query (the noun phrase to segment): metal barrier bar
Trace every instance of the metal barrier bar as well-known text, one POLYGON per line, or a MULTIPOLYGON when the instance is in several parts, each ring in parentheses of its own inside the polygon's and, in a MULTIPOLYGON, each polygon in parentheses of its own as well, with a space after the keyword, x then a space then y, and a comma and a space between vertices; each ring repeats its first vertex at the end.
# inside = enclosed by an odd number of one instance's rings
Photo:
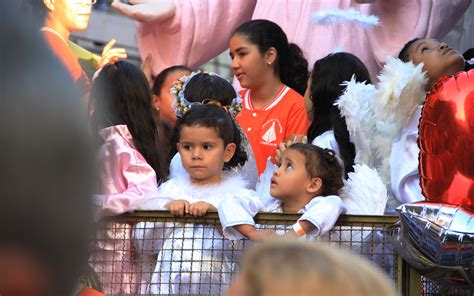
MULTIPOLYGON (((114 217, 104 218, 100 223, 93 245, 90 261, 100 283, 107 295, 184 294, 222 294, 238 271, 241 256, 253 243, 247 240, 230 241, 222 236, 218 215, 214 212, 198 218, 189 216, 176 218, 166 211, 139 211, 114 217)), ((414 270, 400 257, 395 254, 389 238, 388 228, 398 221, 397 216, 364 216, 342 215, 331 232, 317 239, 333 246, 344 248, 369 260, 381 267, 393 280, 396 288, 400 295, 474 295, 473 290, 439 286, 423 277, 414 270)), ((301 215, 261 213, 254 218, 259 229, 272 229, 281 234, 289 230, 291 226, 301 215)))

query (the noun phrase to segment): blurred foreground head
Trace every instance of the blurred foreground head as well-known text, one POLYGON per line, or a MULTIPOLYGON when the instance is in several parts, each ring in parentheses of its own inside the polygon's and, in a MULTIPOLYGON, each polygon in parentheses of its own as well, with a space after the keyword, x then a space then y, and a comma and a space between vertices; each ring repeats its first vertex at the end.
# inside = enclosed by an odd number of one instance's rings
POLYGON ((380 270, 367 261, 356 256, 320 243, 291 239, 278 238, 269 240, 257 245, 246 253, 242 263, 240 275, 233 283, 228 294, 233 296, 240 295, 250 296, 263 295, 344 295, 364 296, 369 295, 384 295, 391 296, 396 294, 387 276, 380 270))
POLYGON ((16 1, 0 1, 0 34, 1 38, 0 71, 0 133, 1 139, 0 150, 0 295, 70 295, 80 274, 87 263, 87 247, 92 228, 90 197, 92 190, 92 157, 87 128, 86 114, 81 112, 85 109, 66 71, 53 56, 41 37, 37 27, 14 7, 16 1))

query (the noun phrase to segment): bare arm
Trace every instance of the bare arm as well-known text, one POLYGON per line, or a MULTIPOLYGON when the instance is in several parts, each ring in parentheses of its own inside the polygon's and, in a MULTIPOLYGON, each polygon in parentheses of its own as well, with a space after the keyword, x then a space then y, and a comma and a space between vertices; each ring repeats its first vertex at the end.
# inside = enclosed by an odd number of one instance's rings
POLYGON ((252 225, 247 224, 243 224, 241 225, 235 225, 234 228, 243 235, 249 239, 253 241, 256 241, 275 236, 278 234, 272 230, 258 230, 252 225))

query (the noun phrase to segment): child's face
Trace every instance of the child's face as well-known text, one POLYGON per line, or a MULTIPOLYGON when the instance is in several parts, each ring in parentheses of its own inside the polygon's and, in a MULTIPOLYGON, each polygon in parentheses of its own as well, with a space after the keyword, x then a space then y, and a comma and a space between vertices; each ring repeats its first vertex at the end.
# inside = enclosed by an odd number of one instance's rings
POLYGON ((253 89, 263 83, 262 78, 267 76, 266 74, 269 70, 273 72, 273 67, 272 67, 266 63, 270 61, 266 56, 261 54, 258 48, 255 44, 249 42, 246 37, 236 34, 230 39, 230 55, 232 60, 231 69, 243 88, 253 89))
POLYGON ((221 182, 221 176, 224 163, 230 161, 234 154, 236 148, 235 144, 231 143, 224 147, 224 143, 223 139, 219 137, 217 131, 213 128, 198 126, 183 126, 180 133, 180 139, 177 148, 182 160, 183 166, 190 176, 192 183, 202 185, 215 184, 221 182))
POLYGON ((409 56, 414 64, 424 63, 423 70, 427 72, 431 85, 443 76, 452 75, 464 69, 464 59, 460 53, 452 49, 445 43, 440 43, 439 41, 432 39, 420 39, 413 43, 408 50, 409 56))
POLYGON ((177 119, 175 112, 172 107, 172 105, 174 98, 171 94, 170 90, 174 83, 180 78, 186 75, 188 75, 191 73, 189 71, 181 70, 177 70, 169 73, 164 82, 160 91, 159 95, 153 95, 153 104, 154 108, 158 110, 161 118, 173 126, 175 125, 177 119))
POLYGON ((283 152, 280 161, 279 166, 275 171, 271 180, 270 195, 284 201, 301 195, 306 194, 306 190, 311 182, 311 178, 306 169, 306 160, 303 154, 293 149, 289 148, 283 152))

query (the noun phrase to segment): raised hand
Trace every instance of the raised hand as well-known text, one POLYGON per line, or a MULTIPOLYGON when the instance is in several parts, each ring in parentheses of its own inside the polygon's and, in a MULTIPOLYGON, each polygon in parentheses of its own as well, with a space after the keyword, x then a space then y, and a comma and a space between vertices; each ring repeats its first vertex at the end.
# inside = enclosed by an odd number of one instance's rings
POLYGON ((99 67, 101 68, 105 65, 109 63, 113 64, 114 63, 118 61, 120 59, 125 59, 127 58, 127 54, 125 49, 123 48, 113 48, 114 44, 116 43, 116 39, 113 39, 107 43, 103 49, 101 58, 99 61, 99 67))
POLYGON ((172 17, 175 13, 176 7, 173 0, 128 0, 131 5, 127 4, 114 0, 111 6, 118 12, 137 21, 144 23, 161 22, 166 20, 172 17))

